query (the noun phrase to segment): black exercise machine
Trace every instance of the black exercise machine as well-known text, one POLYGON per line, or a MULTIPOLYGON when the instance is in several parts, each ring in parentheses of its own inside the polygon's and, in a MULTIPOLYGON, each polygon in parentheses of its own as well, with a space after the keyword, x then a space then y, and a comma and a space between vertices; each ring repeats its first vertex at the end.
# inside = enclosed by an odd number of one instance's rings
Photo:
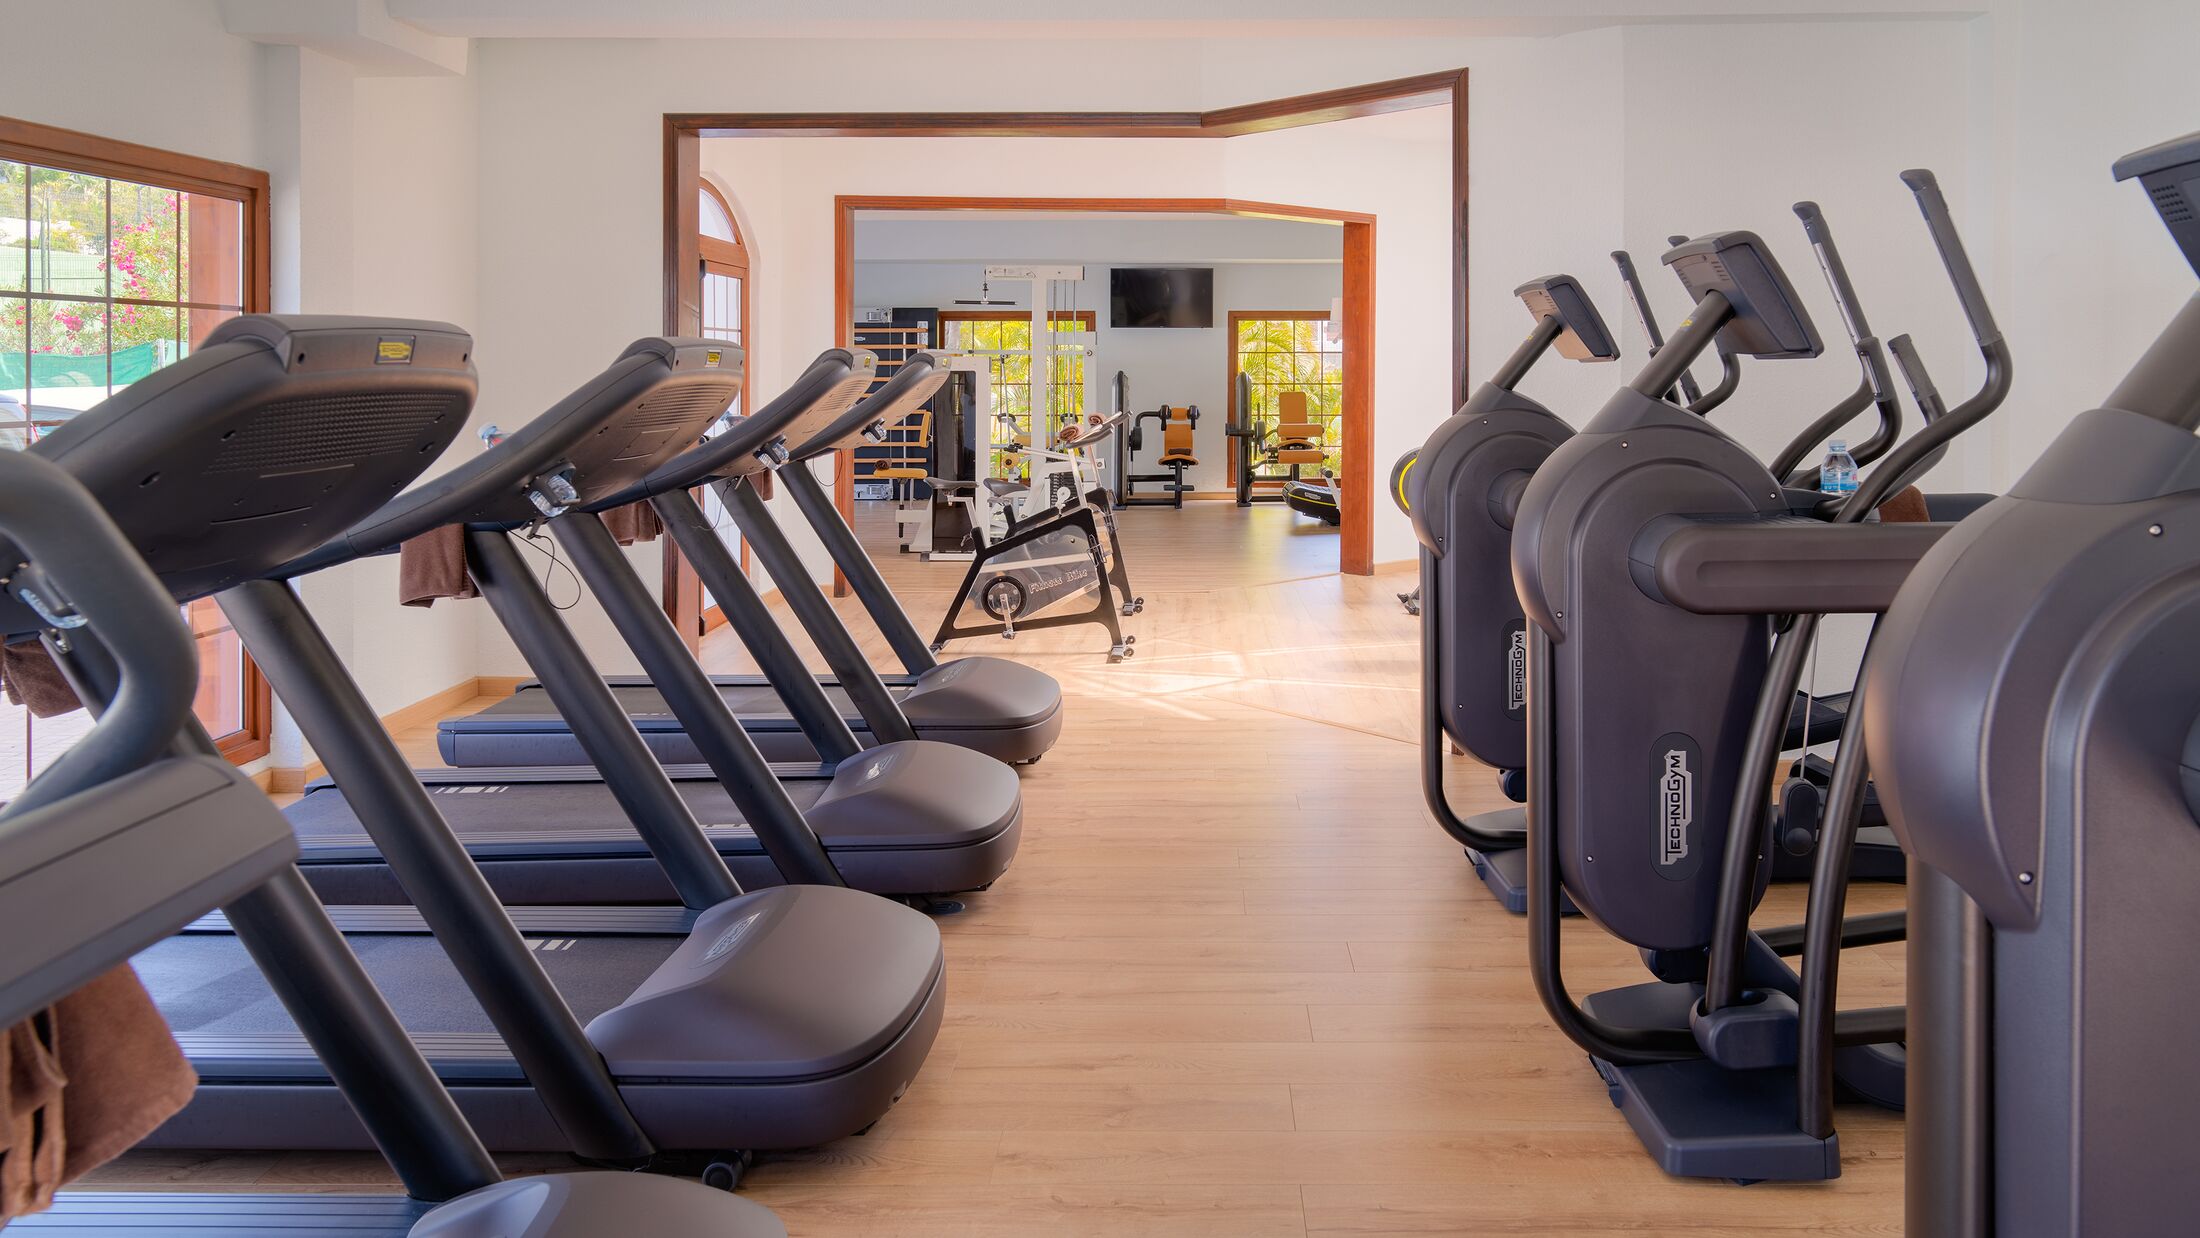
POLYGON ((1670 343, 1529 478, 1515 509, 1511 559, 1524 614, 1528 734, 1527 890, 1532 975, 1545 1010, 1592 1059, 1616 1105, 1666 1173, 1738 1180, 1822 1180, 1840 1175, 1839 1141, 1830 1123, 1804 1122, 1798 1094, 1831 1096, 1837 1083, 1867 1101, 1900 1107, 1905 1089, 1903 1008, 1833 1009, 1840 949, 1902 939, 1901 913, 1842 919, 1862 765, 1859 714, 1845 714, 1840 739, 1853 785, 1836 779, 1845 828, 1817 847, 1804 928, 1752 929, 1750 919, 1771 874, 1765 788, 1790 734, 1795 693, 1822 614, 1884 612, 1918 561, 1953 524, 1866 522, 1955 436, 1997 408, 2008 388, 2008 354, 1930 174, 1906 173, 1987 361, 1983 389, 1891 450, 1854 495, 1829 497, 1792 485, 1712 423, 1664 399, 1684 369, 1724 334, 1736 353, 1767 359, 1817 357, 1824 346, 1764 243, 1749 232, 1710 233, 1665 255, 1695 303, 1670 343), (1642 950, 1655 980, 1574 999, 1562 975, 1559 918, 1566 897, 1605 931, 1642 950))
MULTIPOLYGON (((1867 761, 1912 863, 1907 980, 1906 1233, 1948 1238, 2063 1238, 2187 1234, 2200 1199, 2189 1127, 2200 1104, 2200 1074, 2180 1063, 2191 1034, 2195 957, 2183 944, 2200 928, 2193 876, 2200 840, 2191 725, 2200 708, 2200 665, 2193 644, 2200 523, 2200 296, 2190 297, 2098 409, 2078 413, 2009 493, 1962 523, 1923 558, 1886 613, 1857 690, 1869 753, 1843 748, 1836 792, 1855 787, 1867 761)), ((2200 132, 2118 160, 2116 179, 2138 179, 2196 273, 2200 273, 2200 132)), ((1804 1131, 1831 1131, 1834 1095, 1811 1075, 1796 1099, 1804 1131)), ((1831 1012, 1806 1006, 1804 1052, 1821 1053, 1831 1012)))
POLYGON ((972 508, 982 510, 988 501, 1002 508, 1006 520, 994 537, 986 534, 997 522, 979 514, 971 520, 974 556, 929 646, 936 654, 950 639, 992 634, 1013 640, 1018 630, 1095 623, 1108 629, 1110 664, 1135 655, 1135 635, 1124 635, 1119 618, 1141 612, 1144 600, 1131 591, 1106 488, 1090 481, 1084 471, 1087 451, 1120 431, 1125 416, 1119 412, 1090 422, 1072 423, 1048 446, 1023 448, 1034 478, 1028 487, 971 497, 972 508))
POLYGON ((1279 393, 1279 419, 1273 426, 1251 416, 1251 378, 1242 371, 1236 376, 1228 436, 1237 440, 1236 504, 1242 508, 1258 502, 1281 502, 1334 524, 1339 522, 1333 487, 1302 477, 1301 470, 1308 466, 1320 469, 1326 457, 1322 444, 1322 427, 1307 414, 1305 393, 1292 391, 1279 393), (1290 497, 1293 486, 1331 489, 1325 504, 1320 496, 1304 493, 1297 502, 1290 497))
MULTIPOLYGON (((302 1078, 320 1071, 340 1089, 395 1173, 399 1189, 376 1193, 61 1191, 49 1209, 9 1222, 9 1231, 97 1238, 158 1234, 181 1238, 239 1233, 340 1234, 355 1238, 476 1238, 523 1233, 544 1238, 581 1238, 615 1231, 645 1216, 653 1233, 783 1238, 786 1231, 765 1208, 691 1182, 629 1172, 566 1172, 507 1180, 293 867, 295 839, 266 796, 217 752, 190 712, 197 677, 193 643, 170 595, 83 485, 37 454, 0 452, 0 558, 10 585, 0 599, 0 635, 40 632, 52 651, 75 658, 76 683, 99 701, 97 724, 0 813, 0 932, 10 944, 0 964, 0 1028, 31 1019, 191 922, 222 907, 254 948, 233 977, 233 988, 272 987, 295 1012, 302 1034, 291 1067, 302 1078)), ((568 1102, 601 1076, 579 1057, 563 1062, 539 1057, 532 1066, 560 1113, 578 1121, 607 1113, 568 1102)), ((615 1132, 573 1132, 620 1169, 638 1164, 615 1132)), ((54 1030, 95 1043, 103 1030, 77 1025, 54 1030)), ((252 451, 267 441, 237 432, 224 438, 252 451)), ((527 955, 507 924, 508 945, 527 955)))
POLYGON ((1182 509, 1184 495, 1192 490, 1184 471, 1198 463, 1195 453, 1195 429, 1201 414, 1196 405, 1168 406, 1128 415, 1128 386, 1126 373, 1118 371, 1113 384, 1113 412, 1120 417, 1115 430, 1117 481, 1113 505, 1118 508, 1142 505, 1165 506, 1182 509), (1162 451, 1156 462, 1168 472, 1140 474, 1133 472, 1133 454, 1144 446, 1143 423, 1150 420, 1159 424, 1162 434, 1162 451), (1137 496, 1136 487, 1139 482, 1156 482, 1167 497, 1137 496))

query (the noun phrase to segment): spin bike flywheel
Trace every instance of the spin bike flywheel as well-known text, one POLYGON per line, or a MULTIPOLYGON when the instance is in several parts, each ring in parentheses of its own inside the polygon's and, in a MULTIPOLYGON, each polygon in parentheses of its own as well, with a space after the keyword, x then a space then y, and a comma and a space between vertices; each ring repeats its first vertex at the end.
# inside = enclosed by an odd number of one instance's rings
POLYGON ((1028 600, 1028 592, 1022 583, 1011 576, 1001 575, 990 579, 980 591, 979 600, 982 609, 996 621, 1009 622, 1022 614, 1028 600))

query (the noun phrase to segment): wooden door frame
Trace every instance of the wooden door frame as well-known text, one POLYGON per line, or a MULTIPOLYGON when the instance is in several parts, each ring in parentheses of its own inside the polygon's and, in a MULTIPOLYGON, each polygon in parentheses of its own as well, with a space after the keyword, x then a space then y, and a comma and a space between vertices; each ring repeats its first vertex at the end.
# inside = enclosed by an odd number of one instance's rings
MULTIPOLYGON (((1452 390, 1455 403, 1468 391, 1468 70, 1463 68, 1200 112, 966 113, 667 113, 663 124, 664 300, 666 331, 691 334, 699 321, 699 307, 686 277, 698 261, 696 206, 701 181, 700 140, 705 137, 804 136, 879 137, 1102 137, 1219 139, 1435 106, 1452 107, 1452 390)), ((1375 219, 1359 213, 1224 199, 992 199, 839 197, 835 203, 835 341, 845 346, 852 338, 853 213, 858 209, 956 209, 959 202, 978 203, 968 208, 1213 212, 1340 223, 1343 236, 1347 434, 1368 447, 1346 454, 1339 570, 1354 574, 1371 574, 1373 503, 1372 434, 1375 219)), ((852 487, 836 487, 843 510, 852 509, 852 487)), ((838 461, 840 477, 849 474, 850 461, 838 461)), ((835 593, 846 588, 836 571, 835 593)))

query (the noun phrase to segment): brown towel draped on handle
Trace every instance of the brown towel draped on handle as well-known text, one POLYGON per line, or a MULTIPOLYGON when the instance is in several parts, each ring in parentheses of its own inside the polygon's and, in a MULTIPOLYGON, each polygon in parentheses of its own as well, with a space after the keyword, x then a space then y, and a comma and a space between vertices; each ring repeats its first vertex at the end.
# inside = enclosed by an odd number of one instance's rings
POLYGON ((479 596, 468 571, 463 525, 450 524, 403 542, 399 552, 399 600, 401 605, 427 607, 442 598, 468 599, 479 596))
POLYGON ((194 1092, 198 1079, 133 970, 125 963, 86 984, 51 1007, 0 1034, 0 1226, 13 1217, 50 1206, 55 1191, 134 1146, 182 1108, 194 1092))
MULTIPOLYGON (((426 607, 443 598, 466 599, 480 596, 468 571, 464 527, 453 523, 403 542, 399 551, 399 600, 402 605, 426 607)), ((655 540, 664 528, 653 507, 644 500, 601 514, 602 522, 622 546, 655 540)))
POLYGON ((654 508, 646 501, 639 501, 602 513, 601 519, 616 541, 623 546, 654 540, 663 532, 663 525, 654 508))
POLYGON ((1926 500, 1919 488, 1913 485, 1908 487, 1882 502, 1875 511, 1882 522, 1925 522, 1931 519, 1926 500))
POLYGON ((0 644, 0 682, 10 703, 24 707, 36 718, 54 717, 81 708, 81 701, 42 643, 33 639, 15 644, 0 644))

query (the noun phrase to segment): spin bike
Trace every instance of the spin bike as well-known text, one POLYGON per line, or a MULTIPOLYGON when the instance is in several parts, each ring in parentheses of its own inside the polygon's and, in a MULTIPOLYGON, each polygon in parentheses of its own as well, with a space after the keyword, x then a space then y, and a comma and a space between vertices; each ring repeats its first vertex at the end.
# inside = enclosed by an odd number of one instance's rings
POLYGON ((1113 435, 1125 416, 1121 410, 1067 426, 1047 448, 1016 443, 1013 435, 1002 446, 1014 445, 1029 474, 1027 482, 995 477, 976 483, 929 479, 927 483, 954 493, 969 508, 972 561, 930 645, 936 653, 952 638, 993 634, 1013 640, 1018 630, 1098 623, 1110 633, 1109 662, 1135 656, 1135 636, 1122 633, 1120 619, 1142 612, 1144 599, 1131 591, 1107 489, 1097 476, 1101 464, 1086 453, 1113 435))

